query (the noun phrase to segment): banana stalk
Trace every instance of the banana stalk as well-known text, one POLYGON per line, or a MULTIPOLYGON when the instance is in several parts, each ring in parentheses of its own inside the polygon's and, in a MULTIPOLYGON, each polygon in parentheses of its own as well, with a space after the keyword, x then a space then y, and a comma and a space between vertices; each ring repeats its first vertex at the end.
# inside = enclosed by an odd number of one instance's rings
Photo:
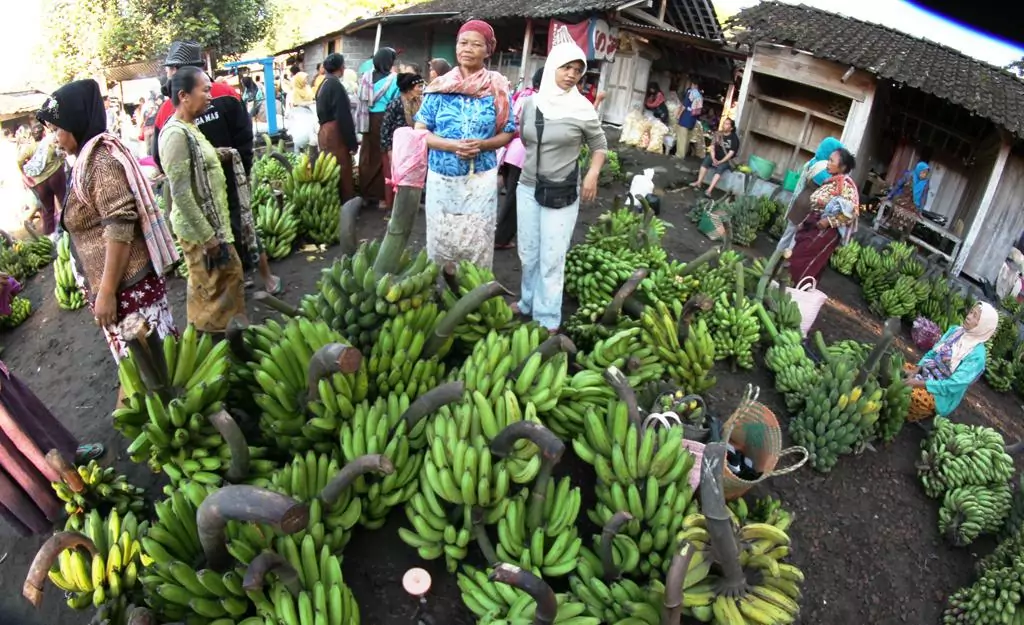
POLYGON ((626 300, 630 298, 639 286, 642 281, 648 276, 649 272, 646 268, 638 268, 630 277, 618 290, 605 310, 600 322, 604 325, 611 326, 616 325, 626 300))
POLYGON ((372 269, 375 276, 378 280, 386 274, 395 274, 402 255, 406 248, 418 211, 422 189, 405 186, 399 186, 394 201, 391 217, 388 222, 387 231, 382 241, 372 269))
POLYGON ((533 625, 552 625, 557 615, 558 605, 556 595, 548 584, 535 575, 516 566, 505 563, 500 563, 493 568, 489 576, 490 580, 504 583, 524 591, 537 602, 533 625))
POLYGON ((155 616, 148 608, 132 606, 127 617, 126 625, 158 625, 155 616))
POLYGON ((766 311, 764 306, 759 306, 756 312, 763 328, 771 339, 773 344, 777 343, 779 336, 779 332, 775 325, 766 311))
POLYGON ((277 151, 271 151, 268 156, 280 162, 286 171, 291 175, 293 168, 291 161, 283 154, 277 151))
POLYGON ((492 542, 486 531, 486 521, 487 511, 483 508, 478 506, 474 506, 471 512, 471 516, 472 534, 485 559, 489 566, 495 566, 500 560, 496 552, 492 542))
POLYGON ((243 317, 239 315, 231 319, 227 326, 225 334, 226 339, 229 343, 231 351, 238 361, 243 362, 253 362, 254 356, 244 340, 244 332, 249 326, 247 320, 243 317))
POLYGON ((143 317, 137 313, 129 316, 122 324, 124 335, 132 337, 128 341, 129 350, 136 364, 145 385, 150 392, 154 392, 165 402, 169 401, 169 392, 170 376, 164 356, 160 338, 149 326, 143 317))
POLYGON ((304 315, 301 310, 289 304, 283 300, 265 291, 260 290, 253 294, 253 300, 266 306, 288 317, 298 317, 304 315))
POLYGON ((520 439, 528 439, 539 448, 541 455, 541 465, 532 489, 527 514, 527 530, 530 535, 542 524, 547 487, 554 467, 560 460, 565 449, 564 443, 551 431, 539 423, 524 420, 511 424, 497 434, 491 442, 490 449, 492 454, 499 457, 508 457, 513 453, 515 443, 520 439))
POLYGON ((270 524, 286 534, 293 534, 307 528, 309 518, 308 506, 284 495, 266 489, 245 485, 231 485, 219 489, 206 498, 199 507, 196 516, 199 539, 209 567, 215 570, 223 570, 230 564, 231 558, 226 545, 225 530, 229 520, 270 524))
POLYGON ((360 367, 362 360, 362 354, 358 349, 344 343, 330 343, 319 348, 311 357, 307 372, 308 400, 313 401, 319 397, 319 381, 336 373, 347 374, 355 373, 360 367))
POLYGON ((864 385, 872 371, 876 368, 885 352, 891 344, 900 328, 901 323, 899 318, 894 317, 887 320, 883 326, 883 331, 881 336, 859 372, 857 377, 854 383, 854 387, 859 387, 864 385))
POLYGON ((267 573, 274 573, 278 580, 293 597, 298 597, 302 590, 298 573, 286 558, 272 551, 263 551, 252 560, 246 570, 242 583, 243 590, 250 592, 257 592, 263 588, 267 573))
POLYGON ((394 474, 395 468, 390 459, 381 454, 368 454, 353 460, 345 465, 327 484, 320 493, 320 498, 326 507, 332 507, 341 495, 359 476, 374 471, 386 475, 394 474))
POLYGON ((709 443, 704 449, 700 487, 702 512, 706 519, 712 552, 721 569, 722 576, 719 586, 720 592, 731 597, 741 597, 748 589, 746 578, 740 561, 740 550, 733 527, 731 513, 725 502, 723 480, 723 471, 728 470, 725 464, 725 460, 727 448, 725 443, 709 443))
POLYGON ((57 532, 46 541, 37 552, 31 564, 22 589, 23 596, 36 608, 40 606, 43 596, 44 586, 48 573, 59 554, 65 550, 80 547, 84 547, 92 555, 96 555, 98 551, 93 541, 83 534, 76 532, 57 532))
POLYGON ((569 337, 559 334, 551 336, 543 342, 532 352, 514 369, 508 375, 509 380, 513 381, 517 379, 533 354, 538 352, 541 356, 541 367, 552 357, 561 352, 564 352, 574 356, 578 351, 575 345, 569 337))
POLYGON ((339 226, 341 254, 351 256, 355 254, 358 248, 357 225, 357 220, 363 204, 363 199, 360 197, 356 197, 343 204, 340 213, 339 226))
POLYGON ((758 283, 755 296, 757 301, 764 301, 765 295, 769 284, 776 276, 781 265, 781 259, 790 257, 791 252, 788 250, 776 250, 769 258, 764 268, 764 271, 758 283))
POLYGON ((678 274, 681 277, 688 276, 713 260, 718 259, 723 249, 719 246, 714 246, 709 249, 685 265, 678 274))
POLYGON ((397 427, 397 423, 405 423, 405 430, 407 435, 411 433, 421 419, 431 414, 443 406, 462 400, 465 385, 463 381, 457 381, 448 383, 435 387, 412 402, 389 433, 388 438, 393 438, 397 427))
POLYGON ((714 301, 708 296, 701 294, 697 294, 684 303, 677 325, 677 334, 680 343, 684 343, 689 335, 689 327, 697 311, 706 312, 710 311, 714 306, 714 301))
POLYGON ((635 393, 630 385, 628 380, 620 369, 614 366, 610 366, 604 372, 603 377, 616 392, 619 400, 627 405, 630 422, 640 430, 642 426, 637 399, 635 393))
POLYGON ((62 482, 74 493, 82 493, 86 488, 85 484, 82 477, 72 464, 67 461, 60 453, 57 449, 52 449, 45 455, 45 460, 49 466, 57 472, 62 482))
MULTIPOLYGON (((438 322, 423 349, 421 359, 428 360, 437 355, 444 346, 452 337, 457 326, 464 322, 468 315, 479 308, 485 302, 493 297, 512 294, 506 288, 496 281, 492 281, 478 286, 459 299, 438 322)), ((384 252, 383 246, 377 257, 379 260, 384 252)))
POLYGON ((681 617, 684 591, 683 587, 688 569, 696 550, 689 543, 685 543, 683 547, 674 553, 665 580, 665 591, 662 609, 662 616, 661 625, 679 625, 681 617))
POLYGON ((221 410, 209 416, 208 420, 223 438, 230 450, 231 455, 228 469, 225 475, 225 479, 231 482, 239 482, 248 477, 250 461, 250 450, 244 435, 236 422, 227 411, 221 410))
POLYGON ((602 529, 600 547, 604 583, 610 584, 621 578, 621 571, 615 564, 612 550, 614 537, 619 533, 623 526, 634 518, 631 514, 625 511, 618 511, 605 524, 602 529))

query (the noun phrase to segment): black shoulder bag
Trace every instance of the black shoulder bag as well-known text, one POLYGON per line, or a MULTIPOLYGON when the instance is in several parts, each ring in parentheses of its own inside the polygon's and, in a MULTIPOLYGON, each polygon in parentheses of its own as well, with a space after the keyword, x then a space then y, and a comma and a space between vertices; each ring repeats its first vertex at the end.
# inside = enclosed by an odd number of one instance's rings
POLYGON ((566 179, 559 181, 550 180, 541 175, 540 164, 540 158, 542 139, 544 127, 544 117, 539 107, 535 107, 535 121, 537 133, 536 179, 535 198, 540 206, 552 209, 560 209, 573 205, 578 200, 579 184, 579 163, 577 158, 573 171, 566 179))

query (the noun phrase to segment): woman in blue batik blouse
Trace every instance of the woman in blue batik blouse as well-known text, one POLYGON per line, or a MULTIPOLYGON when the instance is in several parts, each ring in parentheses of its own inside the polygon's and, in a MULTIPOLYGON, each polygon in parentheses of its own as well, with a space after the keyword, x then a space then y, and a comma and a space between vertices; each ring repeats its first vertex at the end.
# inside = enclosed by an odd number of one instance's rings
POLYGON ((459 31, 456 45, 457 67, 430 83, 426 90, 420 110, 416 117, 416 128, 428 130, 429 161, 426 188, 427 252, 438 263, 467 259, 487 269, 492 265, 498 194, 498 167, 496 151, 509 143, 516 128, 511 112, 510 85, 504 76, 485 67, 485 61, 494 53, 496 42, 493 29, 485 22, 474 20, 465 24, 459 31))

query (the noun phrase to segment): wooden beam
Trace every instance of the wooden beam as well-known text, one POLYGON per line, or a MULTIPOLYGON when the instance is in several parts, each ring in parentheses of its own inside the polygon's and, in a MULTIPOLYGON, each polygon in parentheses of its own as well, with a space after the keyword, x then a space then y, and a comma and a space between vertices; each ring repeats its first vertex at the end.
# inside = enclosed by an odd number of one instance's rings
POLYGON ((960 274, 970 254, 971 249, 986 225, 986 218, 993 204, 997 190, 1011 150, 1011 143, 1005 135, 1002 140, 1002 144, 975 215, 971 222, 970 229, 965 237, 957 257, 954 262, 952 274, 954 277, 960 274))
POLYGON ((748 100, 753 78, 753 65, 752 58, 748 57, 744 67, 742 81, 741 79, 738 101, 736 120, 737 125, 741 125, 745 128, 745 132, 749 132, 749 126, 752 125, 745 122, 749 121, 743 117, 748 105, 748 100))
POLYGON ((724 128, 724 122, 728 111, 731 106, 732 101, 735 94, 735 82, 730 82, 724 99, 722 115, 720 117, 719 125, 718 129, 721 130, 724 128))
POLYGON ((526 22, 521 59, 521 63, 519 75, 519 82, 521 85, 525 84, 527 65, 532 55, 532 51, 534 32, 534 26, 532 18, 528 18, 526 22))
POLYGON ((661 22, 665 20, 666 13, 669 0, 662 0, 659 10, 658 18, 661 22))
POLYGON ((677 30, 674 26, 665 22, 661 19, 655 17, 641 10, 633 8, 627 8, 619 11, 629 17, 656 27, 677 30))

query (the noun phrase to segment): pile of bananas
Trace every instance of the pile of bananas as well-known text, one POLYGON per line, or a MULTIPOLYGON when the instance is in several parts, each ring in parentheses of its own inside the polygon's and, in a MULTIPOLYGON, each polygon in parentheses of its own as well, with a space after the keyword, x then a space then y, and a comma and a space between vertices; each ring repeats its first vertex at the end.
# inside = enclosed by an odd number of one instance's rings
POLYGON ((54 292, 59 306, 66 310, 75 310, 84 306, 86 302, 83 293, 79 288, 71 267, 70 236, 65 233, 60 237, 57 247, 57 257, 53 266, 55 281, 55 287, 54 292))
POLYGON ((1000 312, 997 328, 990 339, 986 343, 986 351, 987 363, 994 359, 1009 358, 1018 342, 1018 337, 1017 320, 1015 316, 1008 315, 1000 312))
POLYGON ((780 211, 781 213, 786 206, 768 197, 762 196, 759 200, 757 205, 758 219, 758 229, 759 231, 767 229, 775 220, 780 211))
POLYGON ((360 622, 359 605, 349 587, 344 583, 339 556, 333 555, 326 546, 317 551, 312 547, 312 542, 304 540, 301 551, 290 550, 285 556, 298 579, 298 590, 295 594, 296 588, 287 586, 279 577, 270 587, 257 605, 257 610, 267 623, 275 622, 290 625, 356 625, 360 622))
POLYGON ((830 257, 830 264, 833 269, 839 273, 848 276, 853 273, 859 257, 862 247, 856 240, 852 240, 838 249, 830 257))
POLYGON ((770 288, 766 293, 764 305, 778 331, 791 330, 799 330, 802 320, 802 314, 797 304, 786 290, 780 288, 770 288))
POLYGON ((601 373, 588 368, 578 372, 569 379, 567 384, 563 385, 559 400, 553 409, 544 415, 544 422, 555 434, 567 441, 581 435, 584 430, 584 416, 590 409, 603 409, 615 395, 614 391, 607 383, 601 373))
POLYGON ((253 357, 259 361, 251 368, 253 380, 257 386, 253 399, 260 409, 259 424, 263 436, 279 448, 294 453, 312 449, 326 454, 336 449, 338 432, 342 422, 354 415, 354 405, 365 399, 369 391, 369 380, 358 353, 343 343, 340 335, 321 321, 314 322, 304 317, 291 318, 284 326, 274 323, 253 327, 253 357))
POLYGON ((425 349, 430 347, 438 322, 447 315, 434 302, 428 302, 419 307, 410 309, 384 322, 376 342, 370 352, 367 374, 369 378, 371 394, 387 397, 388 393, 407 394, 412 399, 432 388, 444 377, 445 368, 441 362, 454 341, 448 339, 433 353, 427 353, 425 349))
POLYGON ((10 307, 11 311, 9 315, 0 316, 0 328, 12 329, 20 325, 32 314, 32 308, 30 300, 25 297, 19 296, 14 296, 11 301, 10 307))
POLYGON ((254 188, 267 187, 280 189, 284 184, 290 173, 282 161, 287 161, 293 168, 299 163, 299 155, 287 150, 283 139, 275 146, 269 135, 264 135, 265 149, 262 155, 252 164, 252 179, 254 188))
POLYGON ((794 443, 808 449, 811 465, 818 471, 829 472, 835 465, 840 455, 851 453, 874 436, 875 426, 880 414, 883 392, 873 378, 866 376, 864 371, 871 371, 876 363, 866 363, 860 373, 845 357, 827 361, 821 369, 819 379, 807 396, 803 409, 790 421, 789 432, 794 443), (863 380, 858 384, 858 377, 863 380))
MULTIPOLYGON (((637 607, 648 603, 648 592, 629 577, 639 573, 639 549, 633 539, 619 532, 623 523, 632 519, 625 511, 616 514, 604 524, 601 536, 593 536, 594 550, 583 547, 580 552, 580 557, 576 573, 569 579, 571 591, 586 605, 586 613, 608 623, 618 623, 630 617, 633 613, 644 609, 637 607)), ((700 563, 691 563, 690 571, 700 567, 700 563)), ((660 605, 661 601, 653 604, 660 605)))
POLYGON ((68 515, 66 529, 79 531, 83 529, 86 514, 94 509, 104 512, 112 510, 123 516, 130 512, 141 514, 146 506, 143 489, 130 483, 125 475, 117 474, 113 467, 103 468, 97 461, 93 460, 86 464, 75 468, 81 480, 81 484, 75 484, 75 488, 65 482, 53 482, 51 486, 57 495, 65 504, 65 510, 68 515))
POLYGON ((301 155, 283 185, 286 201, 286 212, 298 216, 303 228, 303 234, 317 244, 332 244, 338 241, 339 235, 341 203, 338 193, 338 182, 340 175, 340 166, 334 156, 328 152, 321 152, 313 163, 307 154, 301 155))
MULTIPOLYGON (((855 367, 860 367, 868 357, 873 347, 871 344, 853 340, 841 340, 826 346, 822 352, 830 359, 846 358, 855 367)), ((815 341, 816 345, 825 345, 823 337, 820 332, 815 332, 815 341)))
POLYGON ((344 256, 323 270, 314 295, 307 295, 302 301, 302 311, 312 319, 321 319, 360 349, 368 353, 375 342, 384 321, 412 308, 417 308, 433 298, 439 267, 427 258, 425 249, 414 257, 406 252, 402 253, 393 269, 388 265, 386 272, 377 275, 374 265, 378 263, 389 264, 389 259, 377 258, 381 248, 380 241, 364 242, 352 256, 344 256))
MULTIPOLYGON (((596 342, 588 352, 577 354, 575 362, 596 375, 586 378, 595 381, 594 386, 602 386, 611 390, 603 381, 601 374, 609 367, 615 367, 621 370, 627 377, 631 386, 638 387, 648 382, 661 379, 665 372, 665 367, 659 344, 653 341, 651 332, 660 331, 660 326, 648 331, 637 326, 633 326, 620 330, 608 338, 596 342)), ((680 356, 673 350, 680 350, 675 324, 668 324, 672 329, 665 338, 667 342, 675 339, 675 346, 666 346, 674 360, 689 357, 684 354, 680 356)), ((656 325, 661 323, 661 316, 647 308, 644 314, 645 319, 650 316, 650 323, 656 325)), ((611 398, 612 394, 601 394, 606 400, 611 398)))
POLYGON ((27 241, 14 241, 11 245, 5 238, 0 238, 0 271, 14 277, 18 282, 23 282, 34 275, 53 260, 54 250, 53 242, 46 236, 35 236, 27 241))
POLYGON ((293 204, 284 205, 272 195, 265 200, 258 203, 254 201, 253 206, 255 225, 265 250, 269 258, 275 260, 283 259, 291 253, 293 244, 299 232, 300 223, 298 218, 293 211, 293 204))
POLYGON ((954 286, 946 275, 935 275, 930 278, 923 279, 922 283, 927 284, 931 293, 918 304, 918 314, 933 321, 941 328, 947 328, 953 325, 961 325, 966 314, 975 303, 972 297, 966 294, 958 287, 954 286))
MULTIPOLYGON (((479 309, 468 314, 464 322, 455 328, 455 337, 469 346, 485 338, 490 330, 504 331, 514 325, 515 321, 512 309, 503 297, 495 296, 484 302, 479 309)), ((496 279, 491 269, 481 268, 466 260, 460 262, 448 288, 442 291, 443 302, 446 308, 452 308, 459 299, 474 289, 496 279)))
POLYGON ((951 595, 942 620, 943 625, 998 625, 1009 623, 1016 625, 1024 616, 1024 609, 1021 605, 1019 594, 1024 581, 1024 558, 1020 558, 1024 550, 1024 533, 1019 530, 1004 539, 991 554, 981 559, 978 564, 979 578, 971 585, 961 589, 951 595))
MULTIPOLYGON (((142 570, 144 559, 140 538, 147 533, 148 522, 140 523, 131 510, 122 517, 115 509, 104 518, 94 508, 86 517, 79 536, 84 536, 87 540, 79 542, 92 554, 91 559, 79 549, 67 548, 59 551, 57 566, 51 568, 48 573, 49 579, 59 588, 68 593, 67 606, 77 610, 98 607, 110 602, 122 610, 128 605, 128 598, 138 596, 137 584, 142 570)), ((65 534, 60 533, 49 539, 60 541, 65 534)))
POLYGON ((909 411, 913 389, 905 383, 903 376, 903 367, 904 361, 901 355, 892 355, 882 366, 882 384, 884 388, 884 393, 882 399, 882 407, 878 423, 878 436, 884 443, 890 443, 895 439, 905 422, 909 411))
POLYGON ((710 325, 714 344, 716 361, 732 358, 731 364, 734 371, 737 365, 745 369, 752 369, 754 365, 753 348, 759 342, 761 329, 758 314, 761 304, 747 298, 744 289, 744 269, 742 264, 737 264, 735 271, 735 285, 731 298, 724 292, 720 292, 712 313, 710 325))
POLYGON ((1003 437, 995 429, 952 422, 948 419, 939 417, 934 420, 934 430, 923 442, 919 466, 919 475, 926 494, 933 498, 942 497, 946 491, 970 485, 996 485, 1008 483, 1012 478, 1014 470, 1013 458, 1005 452, 1003 437))
POLYGON ((153 472, 164 472, 173 483, 189 479, 213 485, 219 484, 225 476, 236 481, 264 473, 273 466, 263 458, 267 450, 248 446, 234 419, 224 410, 223 402, 228 392, 228 372, 231 362, 227 341, 213 345, 212 336, 204 333, 201 339, 193 326, 189 325, 179 340, 170 335, 161 342, 154 333, 144 340, 130 339, 130 357, 120 360, 118 371, 124 403, 113 411, 114 428, 133 441, 126 450, 134 462, 146 461, 153 472))
POLYGON ((585 351, 590 351, 599 340, 610 338, 621 330, 637 327, 637 322, 627 317, 620 316, 614 325, 607 325, 602 322, 608 305, 590 305, 588 306, 581 306, 563 322, 563 327, 578 348, 585 351))
POLYGON ((981 533, 996 533, 1002 528, 1011 506, 1012 495, 1009 483, 1002 483, 990 485, 970 485, 949 490, 945 493, 939 513, 939 532, 947 537, 953 545, 960 547, 970 545, 981 533))
POLYGON ((761 200, 753 196, 743 195, 728 204, 724 207, 729 219, 729 233, 732 241, 742 246, 750 246, 756 239, 758 230, 760 229, 763 217, 761 210, 761 200))
POLYGON ((583 539, 578 537, 576 522, 581 503, 580 488, 572 487, 570 477, 564 477, 556 483, 554 479, 548 479, 547 489, 542 489, 544 506, 539 525, 532 528, 528 512, 530 494, 527 489, 522 489, 519 494, 509 499, 505 514, 497 523, 498 542, 496 546, 496 553, 500 561, 518 565, 527 570, 539 569, 546 579, 568 575, 576 569, 577 561, 583 539))
MULTIPOLYGON (((645 308, 642 318, 642 334, 644 349, 653 350, 656 359, 660 359, 669 378, 678 384, 685 394, 699 394, 715 386, 716 378, 710 374, 716 355, 716 344, 703 317, 693 320, 693 314, 698 310, 708 310, 712 303, 705 298, 694 298, 681 307, 680 314, 673 315, 665 304, 659 302, 657 306, 645 308)), ((631 374, 628 357, 626 362, 620 363, 616 361, 605 363, 604 368, 614 366, 631 374)), ((636 388, 648 379, 639 379, 635 381, 631 376, 630 384, 636 388)), ((627 356, 638 357, 635 351, 627 356)))
POLYGON ((795 330, 784 330, 776 335, 773 345, 765 353, 765 365, 774 373, 776 390, 784 394, 787 408, 794 413, 803 409, 807 397, 819 381, 817 367, 807 354, 803 345, 801 334, 795 330))
POLYGON ((670 304, 676 302, 685 302, 698 289, 698 281, 692 274, 700 266, 696 261, 685 264, 675 260, 673 260, 655 268, 650 272, 649 280, 641 284, 641 291, 640 298, 650 305, 660 301, 670 304))
POLYGON ((1002 358, 993 358, 987 360, 984 374, 987 382, 992 389, 1003 393, 1008 392, 1013 389, 1014 383, 1018 375, 1018 367, 1015 362, 1002 358))
POLYGON ((538 622, 551 623, 555 625, 600 625, 600 619, 583 616, 586 607, 570 594, 556 594, 536 575, 508 563, 501 563, 487 573, 466 564, 456 578, 462 596, 463 602, 478 618, 479 625, 527 625, 538 622), (536 614, 538 598, 519 588, 527 588, 543 597, 553 597, 558 610, 551 620, 537 620, 541 616, 536 614), (528 577, 532 583, 521 583, 528 577))
POLYGON ((596 245, 608 250, 628 249, 632 250, 659 246, 670 224, 654 215, 653 211, 646 207, 641 211, 625 206, 620 197, 616 197, 610 210, 600 215, 595 223, 585 232, 584 243, 596 245))
POLYGON ((900 274, 895 281, 879 298, 877 307, 882 315, 888 317, 911 317, 916 310, 919 302, 928 296, 928 284, 906 275, 900 274))
POLYGON ((587 243, 571 247, 566 257, 565 287, 567 293, 575 298, 581 306, 605 306, 613 297, 620 286, 632 275, 636 268, 643 265, 637 264, 636 254, 632 254, 625 250, 613 251, 587 243))

